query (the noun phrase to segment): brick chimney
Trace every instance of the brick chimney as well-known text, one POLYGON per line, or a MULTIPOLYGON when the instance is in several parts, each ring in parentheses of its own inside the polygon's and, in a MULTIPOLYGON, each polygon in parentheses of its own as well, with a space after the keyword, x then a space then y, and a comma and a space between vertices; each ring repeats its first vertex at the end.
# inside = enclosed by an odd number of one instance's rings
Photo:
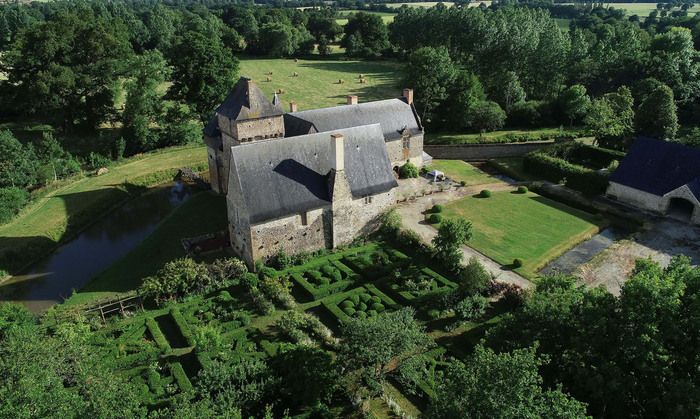
POLYGON ((413 89, 406 88, 404 89, 403 90, 403 96, 402 96, 409 105, 413 104, 413 89))
POLYGON ((354 95, 348 95, 347 98, 347 104, 350 105, 354 105, 358 104, 358 96, 354 95))
POLYGON ((344 138, 342 134, 331 134, 331 153, 330 160, 331 169, 333 169, 337 172, 340 171, 344 171, 344 138))
POLYGON ((297 104, 297 103, 293 101, 289 103, 289 107, 290 111, 288 112, 297 112, 298 109, 297 104))

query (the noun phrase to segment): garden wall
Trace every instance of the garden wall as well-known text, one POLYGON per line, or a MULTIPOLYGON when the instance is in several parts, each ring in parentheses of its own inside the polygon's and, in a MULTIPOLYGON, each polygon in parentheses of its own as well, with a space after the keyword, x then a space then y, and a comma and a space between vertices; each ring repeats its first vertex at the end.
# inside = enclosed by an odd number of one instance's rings
POLYGON ((470 161, 489 160, 487 159, 510 157, 519 157, 554 143, 550 141, 537 142, 515 143, 491 144, 471 144, 449 145, 424 145, 424 151, 436 159, 453 159, 470 161))

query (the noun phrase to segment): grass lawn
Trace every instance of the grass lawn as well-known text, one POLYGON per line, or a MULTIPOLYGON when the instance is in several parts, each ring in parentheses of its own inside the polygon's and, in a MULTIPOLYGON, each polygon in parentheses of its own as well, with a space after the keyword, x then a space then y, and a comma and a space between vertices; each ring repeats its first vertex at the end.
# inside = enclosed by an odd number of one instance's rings
POLYGON ((499 180, 484 172, 472 165, 461 160, 433 160, 430 166, 429 170, 436 169, 444 172, 446 176, 456 181, 464 181, 466 185, 464 186, 471 186, 499 182, 499 180))
POLYGON ((523 157, 509 157, 507 158, 498 158, 490 160, 490 164, 498 169, 501 173, 514 179, 524 181, 537 180, 537 179, 525 171, 523 164, 523 157))
MULTIPOLYGON (((405 5, 412 8, 423 7, 428 8, 436 6, 440 2, 416 2, 414 3, 389 3, 385 5, 391 8, 399 8, 405 5)), ((469 3, 469 7, 478 7, 483 2, 486 6, 490 6, 492 2, 488 1, 479 2, 473 2, 469 3)), ((449 7, 453 6, 455 4, 452 2, 444 2, 442 3, 449 7)))
POLYGON ((594 216, 532 193, 520 194, 507 191, 493 193, 490 198, 467 197, 445 205, 444 216, 448 218, 460 217, 473 222, 473 236, 469 245, 503 265, 510 265, 516 257, 523 261, 523 266, 515 270, 530 279, 536 276, 537 270, 581 241, 597 233, 604 222, 597 220, 594 216))
POLYGON ((248 58, 241 60, 240 74, 256 80, 259 87, 271 98, 277 89, 282 89, 286 92, 280 96, 287 111, 289 102, 294 101, 298 104, 299 110, 303 110, 345 104, 347 100, 346 96, 351 94, 358 95, 360 102, 398 97, 402 94, 399 82, 401 75, 401 66, 397 63, 389 61, 349 61, 330 59, 309 60, 299 59, 297 63, 292 59, 254 59, 248 58), (362 84, 358 81, 360 73, 366 77, 368 83, 362 84), (268 72, 273 72, 270 83, 266 81, 268 72), (298 72, 298 77, 291 77, 294 72, 298 72), (339 78, 343 80, 343 84, 338 83, 339 78))
POLYGON ((367 11, 353 10, 348 10, 346 11, 342 11, 337 14, 342 17, 336 19, 336 23, 342 26, 347 24, 349 16, 355 13, 360 12, 377 15, 381 17, 383 22, 386 24, 392 23, 396 14, 388 12, 367 11))
POLYGON ((53 250, 57 244, 61 243, 111 209, 143 191, 146 186, 165 181, 173 176, 168 172, 183 166, 200 166, 207 163, 206 149, 200 145, 189 146, 166 149, 132 158, 110 168, 108 173, 101 176, 91 176, 64 181, 50 190, 41 191, 36 195, 36 199, 11 222, 0 226, 0 269, 11 272, 24 266, 53 250), (134 185, 125 187, 125 183, 134 185))
POLYGON ((504 142, 504 137, 510 135, 551 136, 570 133, 576 134, 580 131, 576 129, 553 127, 555 128, 544 128, 529 130, 504 130, 485 133, 428 133, 425 136, 425 144, 465 144, 488 143, 495 143, 504 142))
POLYGON ((153 274, 164 264, 168 261, 185 256, 180 240, 185 237, 191 237, 225 229, 227 225, 225 197, 208 192, 203 192, 194 196, 164 219, 154 232, 122 259, 100 274, 83 289, 66 300, 65 305, 83 304, 98 299, 110 298, 118 293, 131 291, 137 288, 141 283, 142 278, 153 274))

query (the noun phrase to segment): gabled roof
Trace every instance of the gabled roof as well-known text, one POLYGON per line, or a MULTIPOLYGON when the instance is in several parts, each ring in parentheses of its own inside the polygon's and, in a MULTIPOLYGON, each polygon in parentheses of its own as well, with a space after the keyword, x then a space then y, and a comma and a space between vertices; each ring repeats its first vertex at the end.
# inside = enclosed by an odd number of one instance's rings
POLYGON ((317 132, 327 132, 357 126, 373 124, 380 124, 384 138, 389 139, 399 138, 405 129, 410 133, 416 133, 422 130, 420 123, 411 106, 401 99, 390 99, 378 101, 368 102, 352 105, 342 105, 333 107, 301 111, 285 115, 285 135, 289 137, 299 135, 309 134, 311 127, 317 132))
MULTIPOLYGON (((252 224, 253 224, 330 205, 329 184, 331 145, 330 133, 318 133, 309 135, 253 142, 232 148, 231 172, 230 179, 235 179, 232 172, 236 173, 252 224)), ((380 126, 375 124, 334 131, 344 136, 345 171, 354 198, 385 192, 397 186, 391 167, 380 126)))
POLYGON ((683 145, 678 143, 640 137, 634 143, 616 171, 612 174, 610 181, 659 196, 662 196, 686 184, 696 197, 700 198, 700 149, 683 145))

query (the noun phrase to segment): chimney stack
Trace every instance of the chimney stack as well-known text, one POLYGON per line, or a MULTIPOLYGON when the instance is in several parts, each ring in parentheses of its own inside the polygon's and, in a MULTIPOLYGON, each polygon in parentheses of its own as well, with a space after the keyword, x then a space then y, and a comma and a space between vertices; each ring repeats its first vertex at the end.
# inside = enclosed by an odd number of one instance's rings
POLYGON ((297 103, 293 101, 289 103, 289 106, 290 112, 297 112, 298 108, 297 107, 297 103))
POLYGON ((348 95, 347 98, 347 104, 350 105, 354 105, 358 104, 358 96, 354 95, 348 95))
POLYGON ((331 134, 331 169, 333 169, 337 172, 338 171, 344 171, 344 138, 342 134, 331 134))
POLYGON ((404 89, 403 90, 403 97, 405 100, 409 105, 413 104, 413 89, 406 88, 404 89))

